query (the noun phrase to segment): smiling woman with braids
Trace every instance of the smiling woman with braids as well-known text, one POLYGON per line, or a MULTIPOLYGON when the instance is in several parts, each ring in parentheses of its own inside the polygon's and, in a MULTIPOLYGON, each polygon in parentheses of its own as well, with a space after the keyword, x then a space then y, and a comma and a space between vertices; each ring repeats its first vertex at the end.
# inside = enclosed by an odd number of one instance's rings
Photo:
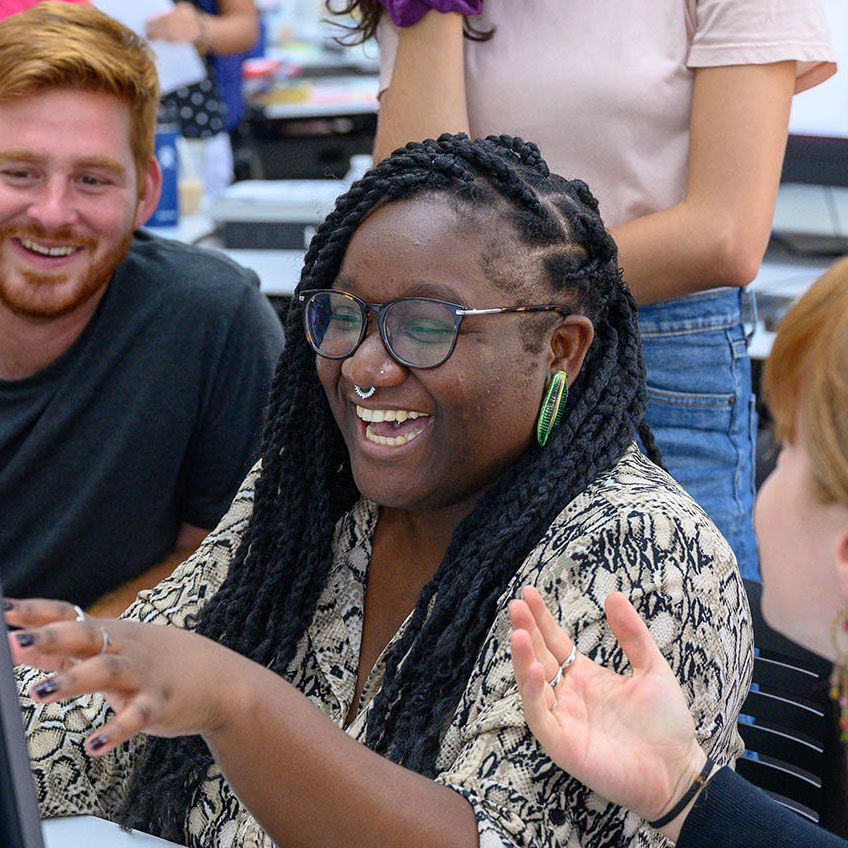
POLYGON ((23 629, 11 638, 16 661, 58 672, 44 683, 38 671, 21 670, 21 689, 33 765, 45 815, 92 812, 195 846, 401 846, 662 845, 664 837, 555 768, 526 728, 510 665, 508 604, 527 583, 536 586, 585 653, 620 671, 627 663, 603 619, 603 599, 612 590, 625 592, 646 619, 687 693, 700 740, 718 762, 728 762, 742 749, 734 725, 751 673, 751 641, 747 607, 731 550, 699 507, 632 443, 637 432, 652 446, 643 424, 646 396, 634 303, 617 270, 616 250, 585 184, 551 175, 535 146, 505 136, 472 142, 461 134, 409 145, 379 164, 343 196, 313 239, 287 323, 287 343, 273 386, 260 466, 249 475, 226 517, 193 557, 116 621, 83 618, 61 601, 9 602, 6 621, 23 629))

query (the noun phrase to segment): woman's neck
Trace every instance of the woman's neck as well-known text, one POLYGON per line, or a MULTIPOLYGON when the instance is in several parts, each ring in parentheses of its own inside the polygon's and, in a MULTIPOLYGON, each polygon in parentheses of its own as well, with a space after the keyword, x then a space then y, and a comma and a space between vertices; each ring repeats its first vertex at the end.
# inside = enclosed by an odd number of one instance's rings
POLYGON ((407 510, 381 506, 377 530, 382 540, 398 550, 406 550, 414 553, 414 561, 429 571, 428 579, 433 576, 442 560, 456 529, 461 522, 473 509, 474 503, 463 502, 462 504, 434 510, 407 510))

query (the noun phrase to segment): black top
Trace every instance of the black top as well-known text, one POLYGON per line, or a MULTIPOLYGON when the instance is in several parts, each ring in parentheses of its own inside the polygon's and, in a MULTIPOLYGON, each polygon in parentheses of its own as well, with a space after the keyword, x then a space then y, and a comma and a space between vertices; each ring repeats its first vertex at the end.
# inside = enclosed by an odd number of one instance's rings
POLYGON ((84 606, 149 568, 171 552, 181 521, 211 530, 223 514, 255 457, 268 386, 282 343, 282 330, 254 275, 221 255, 138 232, 87 327, 73 346, 44 370, 24 380, 0 381, 0 572, 9 595, 61 597, 84 606))
POLYGON ((848 848, 848 842, 814 825, 779 804, 725 766, 716 774, 701 793, 685 821, 676 848, 848 848))

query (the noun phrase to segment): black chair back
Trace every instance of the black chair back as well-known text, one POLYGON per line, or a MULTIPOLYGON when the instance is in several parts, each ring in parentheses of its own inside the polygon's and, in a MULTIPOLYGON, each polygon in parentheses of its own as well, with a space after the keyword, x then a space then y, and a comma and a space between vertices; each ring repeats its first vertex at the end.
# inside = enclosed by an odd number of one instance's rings
POLYGON ((753 618, 755 658, 751 689, 739 717, 738 728, 747 748, 735 766, 739 774, 764 790, 776 800, 806 818, 843 836, 848 836, 848 815, 846 807, 845 751, 840 741, 833 706, 829 698, 830 665, 824 660, 777 633, 766 624, 761 613, 761 584, 746 579, 745 584, 753 618))

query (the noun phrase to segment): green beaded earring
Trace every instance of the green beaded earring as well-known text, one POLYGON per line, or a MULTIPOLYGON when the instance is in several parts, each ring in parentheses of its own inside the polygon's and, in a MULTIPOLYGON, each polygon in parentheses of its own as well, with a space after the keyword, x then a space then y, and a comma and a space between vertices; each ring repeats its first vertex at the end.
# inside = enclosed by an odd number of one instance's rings
POLYGON ((561 370, 555 372, 550 382, 545 395, 537 422, 536 432, 538 445, 545 447, 551 432, 560 422, 563 416, 568 395, 567 375, 565 371, 561 370))

